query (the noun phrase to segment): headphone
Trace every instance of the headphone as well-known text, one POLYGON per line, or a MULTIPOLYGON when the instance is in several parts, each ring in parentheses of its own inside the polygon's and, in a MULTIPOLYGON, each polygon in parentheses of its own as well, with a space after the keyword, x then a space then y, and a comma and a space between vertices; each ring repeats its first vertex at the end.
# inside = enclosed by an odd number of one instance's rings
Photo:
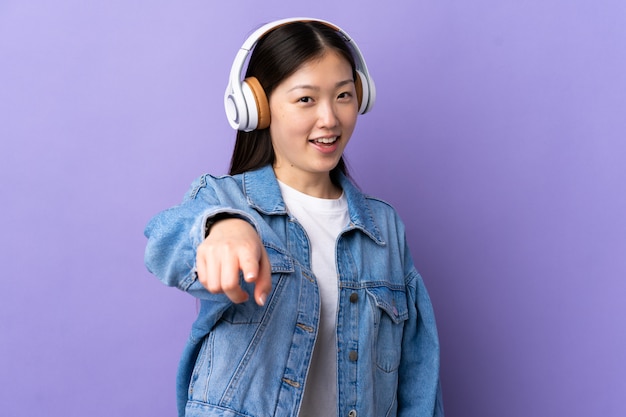
POLYGON ((322 20, 310 18, 290 18, 275 21, 267 24, 254 31, 245 41, 236 55, 230 72, 229 83, 226 89, 224 99, 225 110, 230 124, 234 129, 248 132, 257 129, 264 129, 269 127, 270 119, 269 102, 261 84, 255 77, 248 77, 242 81, 244 64, 257 42, 266 34, 277 27, 294 22, 319 22, 337 31, 339 35, 343 38, 349 47, 355 60, 357 78, 355 84, 359 101, 359 114, 364 114, 373 108, 376 92, 374 83, 370 76, 363 56, 356 44, 347 33, 332 23, 322 20))

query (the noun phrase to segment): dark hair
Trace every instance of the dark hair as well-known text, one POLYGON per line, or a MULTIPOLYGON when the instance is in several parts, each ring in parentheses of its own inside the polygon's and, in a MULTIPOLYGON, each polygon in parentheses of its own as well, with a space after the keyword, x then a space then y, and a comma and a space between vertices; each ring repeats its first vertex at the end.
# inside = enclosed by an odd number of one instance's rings
MULTIPOLYGON (((258 41, 249 60, 246 77, 256 76, 269 99, 274 89, 285 79, 294 73, 305 63, 313 59, 320 57, 329 50, 336 51, 348 61, 352 68, 353 76, 356 80, 355 62, 351 50, 341 35, 334 29, 320 22, 312 21, 296 21, 276 28, 269 32, 258 41)), ((275 157, 270 135, 269 128, 248 132, 238 131, 231 161, 229 174, 233 175, 256 169, 266 165, 274 163, 275 157)), ((346 163, 342 155, 337 165, 331 172, 331 181, 336 182, 339 173, 349 175, 346 163)))

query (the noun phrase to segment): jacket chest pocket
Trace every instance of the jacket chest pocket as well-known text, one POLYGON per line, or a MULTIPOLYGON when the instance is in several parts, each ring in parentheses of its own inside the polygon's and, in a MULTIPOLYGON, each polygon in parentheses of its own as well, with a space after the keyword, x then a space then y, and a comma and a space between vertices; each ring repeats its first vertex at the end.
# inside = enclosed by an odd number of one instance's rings
POLYGON ((376 363, 379 369, 388 373, 397 371, 400 363, 402 347, 402 341, 405 321, 408 319, 408 308, 406 292, 404 288, 391 288, 387 286, 377 286, 366 289, 372 302, 374 317, 374 334, 375 340, 374 344, 376 363))

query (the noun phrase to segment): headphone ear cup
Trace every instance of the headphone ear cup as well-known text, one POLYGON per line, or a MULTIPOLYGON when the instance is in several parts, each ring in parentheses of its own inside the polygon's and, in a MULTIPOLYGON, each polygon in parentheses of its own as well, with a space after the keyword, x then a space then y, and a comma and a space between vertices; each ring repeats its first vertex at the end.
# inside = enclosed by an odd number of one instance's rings
POLYGON ((362 113, 363 95, 363 84, 361 74, 357 69, 356 74, 355 83, 355 87, 358 105, 358 109, 359 113, 362 113))
POLYGON ((372 94, 375 92, 369 87, 372 87, 368 79, 360 70, 356 70, 355 86, 359 108, 359 114, 363 114, 369 111, 373 104, 373 99, 372 94))
POLYGON ((270 116, 269 103, 265 91, 256 77, 248 77, 243 81, 242 88, 246 101, 246 105, 248 109, 249 120, 247 128, 244 130, 249 131, 257 129, 264 129, 269 127, 271 117, 270 116))

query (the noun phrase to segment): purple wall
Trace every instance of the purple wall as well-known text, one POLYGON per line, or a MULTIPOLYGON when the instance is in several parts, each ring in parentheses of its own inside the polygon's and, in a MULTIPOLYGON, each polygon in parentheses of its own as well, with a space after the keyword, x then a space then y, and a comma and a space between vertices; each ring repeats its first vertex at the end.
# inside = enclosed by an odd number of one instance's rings
POLYGON ((332 20, 354 36, 365 54, 380 91, 375 111, 361 119, 347 155, 361 188, 394 203, 407 223, 413 255, 428 285, 436 309, 442 345, 442 379, 448 417, 626 416, 626 149, 626 6, 623 0, 573 1, 318 1, 304 7, 285 1, 254 2, 161 1, 57 2, 4 0, 0 5, 0 259, 0 414, 15 417, 42 415, 51 417, 172 416, 175 410, 173 390, 177 360, 197 307, 191 298, 161 284, 143 268, 144 225, 154 213, 178 202, 192 179, 206 171, 225 172, 234 138, 222 111, 222 96, 232 58, 247 33, 261 23, 286 16, 309 15, 332 20))

